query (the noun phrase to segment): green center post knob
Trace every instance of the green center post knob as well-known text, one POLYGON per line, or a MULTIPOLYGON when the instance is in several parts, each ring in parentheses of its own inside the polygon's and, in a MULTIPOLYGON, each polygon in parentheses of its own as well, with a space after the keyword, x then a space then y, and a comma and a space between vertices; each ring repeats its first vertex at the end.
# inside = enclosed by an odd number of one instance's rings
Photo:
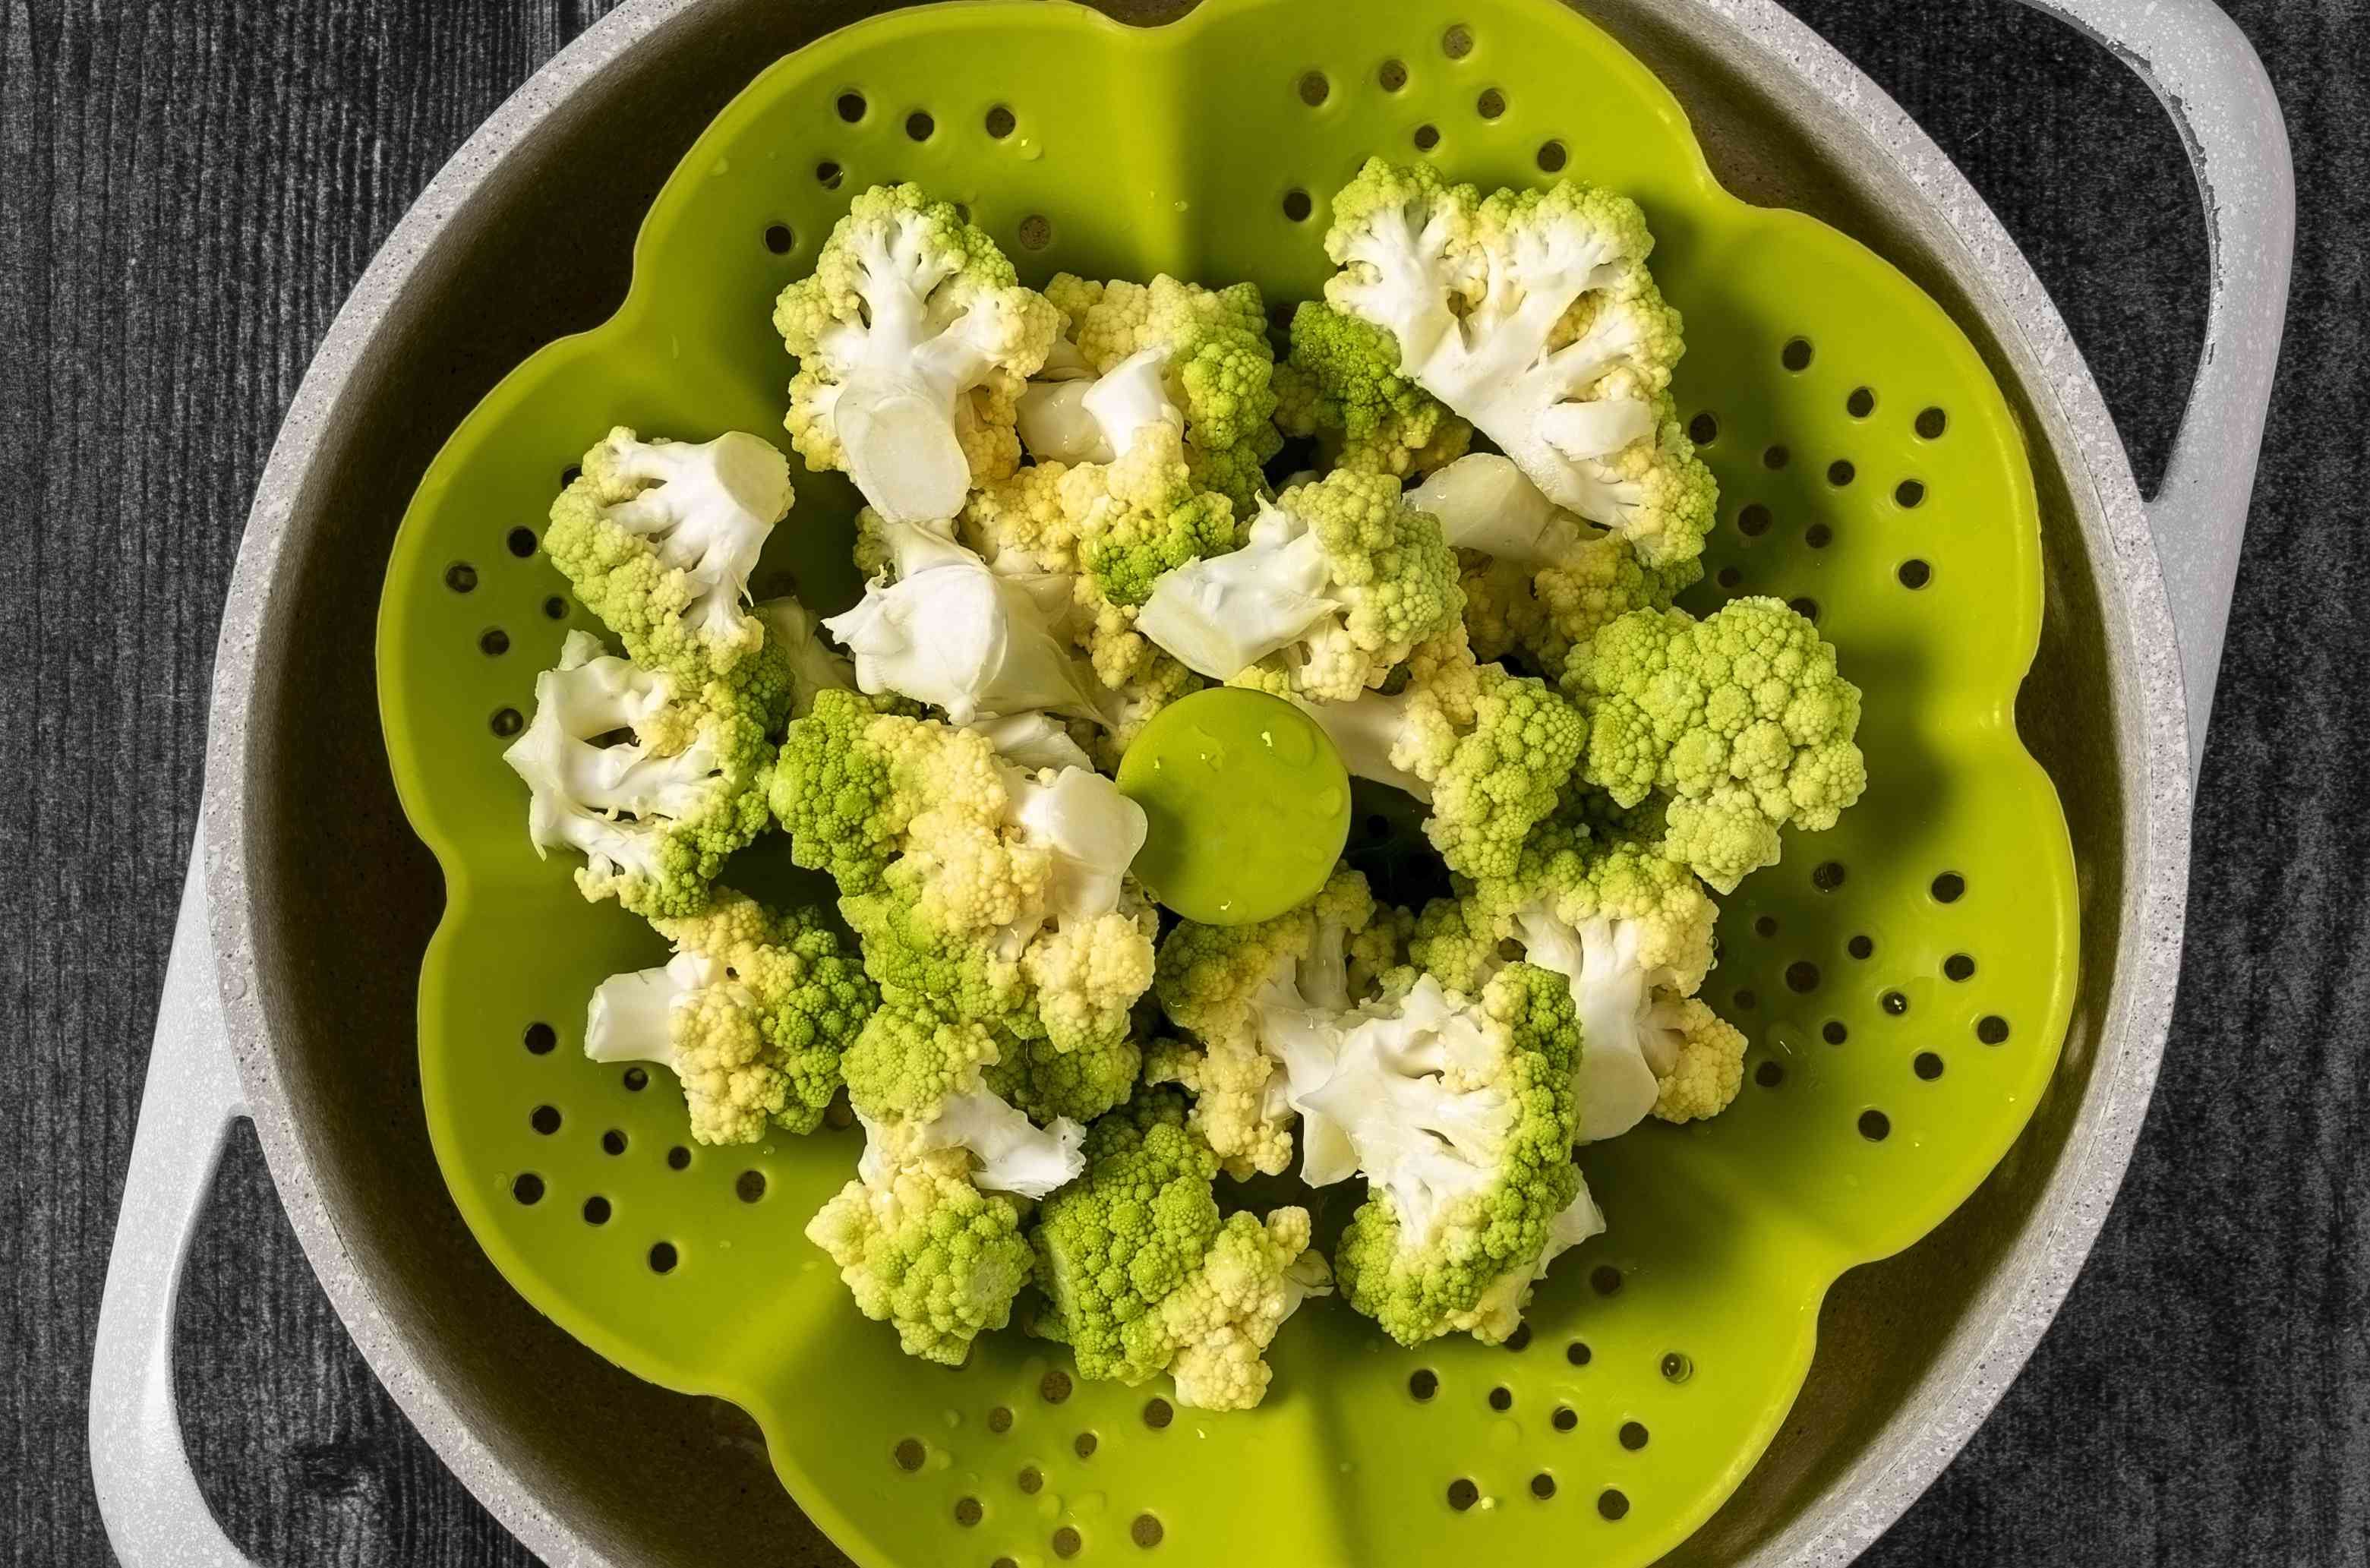
POLYGON ((1337 750, 1317 723, 1291 703, 1261 692, 1218 686, 1186 697, 1156 714, 1125 753, 1116 778, 1121 790, 1142 806, 1148 819, 1148 837, 1132 870, 1155 900, 1191 921, 1218 926, 1246 925, 1271 918, 1315 896, 1329 876, 1346 844, 1351 814, 1350 778, 1337 750))

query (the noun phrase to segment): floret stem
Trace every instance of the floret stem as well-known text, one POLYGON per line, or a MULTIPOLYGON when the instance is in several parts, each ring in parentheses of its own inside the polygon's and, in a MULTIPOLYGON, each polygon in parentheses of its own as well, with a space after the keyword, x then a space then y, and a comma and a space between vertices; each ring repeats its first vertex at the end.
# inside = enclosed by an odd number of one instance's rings
POLYGON ((1310 703, 1305 707, 1332 742, 1351 775, 1398 789, 1422 803, 1431 804, 1433 790, 1429 783, 1392 761, 1392 752, 1405 733, 1409 698, 1369 692, 1348 703, 1310 703))
POLYGON ((637 1062, 669 1064, 673 1059, 669 1023, 673 1009, 696 992, 721 980, 724 967, 710 957, 686 951, 661 966, 615 974, 594 989, 588 1009, 584 1050, 589 1059, 604 1064, 637 1062))

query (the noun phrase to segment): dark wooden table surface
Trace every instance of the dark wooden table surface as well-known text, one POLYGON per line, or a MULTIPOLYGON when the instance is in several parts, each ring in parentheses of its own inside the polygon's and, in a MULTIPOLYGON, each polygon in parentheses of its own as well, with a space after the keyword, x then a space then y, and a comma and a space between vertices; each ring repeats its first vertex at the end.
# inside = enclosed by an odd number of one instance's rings
MULTIPOLYGON (((109 1562, 84 1460, 83 1405, 91 1333, 198 790, 216 617, 251 490, 282 412, 339 301, 419 187, 485 114, 608 0, 0 0, 0 1553, 27 1565, 109 1562)), ((2185 976, 2163 1079, 2123 1195, 2061 1319, 1994 1419, 1868 1561, 1883 1565, 2370 1564, 2370 29, 2360 0, 2236 0, 2285 98, 2303 206, 2296 291, 2205 767, 2185 976)), ((1992 199, 2066 312, 2148 484, 2162 467, 2202 330, 2203 234, 2174 136, 2141 86, 2104 53, 2007 0, 1797 0, 1795 7, 1904 101, 1992 199)), ((180 1389, 201 1483, 237 1541, 270 1565, 507 1564, 528 1561, 413 1436, 351 1346, 282 1219, 252 1136, 243 1134, 221 1179, 181 1309, 180 1389)))

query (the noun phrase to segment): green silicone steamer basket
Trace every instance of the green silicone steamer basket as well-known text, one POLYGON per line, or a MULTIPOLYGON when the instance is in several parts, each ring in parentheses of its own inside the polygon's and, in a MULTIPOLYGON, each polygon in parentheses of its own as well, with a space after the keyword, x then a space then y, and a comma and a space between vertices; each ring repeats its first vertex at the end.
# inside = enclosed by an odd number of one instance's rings
MULTIPOLYGON (((866 1568, 1123 1560, 1191 1565, 1654 1561, 1733 1492, 1776 1435, 1810 1365, 1821 1298, 1844 1270, 1916 1243, 1970 1195, 2016 1139, 2050 1080, 2071 1008, 2077 936, 2071 842, 2054 791, 2013 726, 2042 609, 2039 525, 2026 452, 2000 389, 1942 309, 1866 248, 1801 213, 1751 207, 1719 188, 1670 93, 1593 24, 1547 0, 1480 0, 1448 13, 1421 1, 1209 0, 1172 25, 1134 29, 1064 2, 982 0, 899 12, 837 32, 771 66, 715 121, 670 179, 641 229, 627 300, 607 323, 538 352, 481 403, 434 459, 405 517, 384 588, 378 645, 382 718, 405 810, 443 866, 449 899, 420 977, 420 1072, 430 1134, 455 1204, 494 1264, 539 1311, 636 1376, 743 1407, 798 1505, 866 1568), (852 1129, 726 1148, 694 1146, 670 1075, 587 1062, 580 1035, 592 987, 664 951, 642 921, 574 892, 569 856, 536 859, 503 751, 569 629, 598 630, 535 546, 562 474, 614 423, 695 441, 739 428, 780 441, 789 363, 767 317, 858 190, 906 179, 963 203, 1035 284, 1055 273, 1254 282, 1279 306, 1318 293, 1328 197, 1369 154, 1429 160, 1484 188, 1577 176, 1635 197, 1656 232, 1655 273, 1687 325, 1675 396, 1722 490, 1695 612, 1739 594, 1777 594, 1814 618, 1864 692, 1869 793, 1833 832, 1789 836, 1784 858, 1723 902, 1719 963, 1704 995, 1751 1040, 1739 1101, 1709 1124, 1645 1126, 1581 1156, 1610 1230, 1561 1259, 1506 1346, 1454 1338, 1402 1350, 1335 1298, 1311 1302, 1279 1336, 1267 1402, 1245 1414, 1178 1409, 1161 1381, 1133 1389, 1076 1379, 1065 1349, 1005 1330, 954 1371, 902 1356, 888 1327, 863 1320, 802 1226, 856 1165, 852 1129)), ((753 587, 835 611, 860 591, 847 548, 857 497, 843 478, 796 471, 798 507, 774 536, 753 587)), ((831 890, 778 860, 752 866, 751 892, 813 901, 831 890)))

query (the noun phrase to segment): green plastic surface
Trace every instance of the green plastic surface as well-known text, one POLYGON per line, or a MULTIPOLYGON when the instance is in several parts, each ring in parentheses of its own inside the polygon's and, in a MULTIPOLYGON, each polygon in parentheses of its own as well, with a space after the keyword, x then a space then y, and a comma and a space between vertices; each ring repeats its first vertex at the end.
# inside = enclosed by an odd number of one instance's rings
MULTIPOLYGON (((1749 207, 1719 190, 1669 93, 1592 24, 1547 1, 1211 0, 1173 26, 1135 31, 1068 4, 989 0, 896 13, 838 33, 766 70, 685 158, 642 229, 629 298, 609 323, 541 351, 490 395, 438 455, 412 503, 389 567, 379 638, 383 721, 405 808, 446 872, 449 903, 421 978, 421 1072, 429 1128, 456 1205, 504 1275, 563 1328, 639 1376, 749 1409, 798 1502, 867 1568, 1106 1561, 1340 1568, 1438 1562, 1645 1563, 1680 1541, 1731 1493, 1777 1432, 1809 1364, 1820 1299, 1841 1271, 1926 1236, 1999 1161, 2050 1080, 2070 1011, 2076 946, 2071 845, 2052 786, 2016 738, 2012 703, 2035 648, 2042 594, 2033 484, 2008 406, 1962 331, 1885 262, 1802 214, 1749 207), (638 920, 574 894, 569 857, 535 858, 501 748, 568 628, 592 626, 532 546, 564 469, 614 422, 690 440, 741 427, 778 440, 789 364, 766 317, 857 190, 903 177, 965 202, 1036 283, 1054 271, 1255 281, 1278 303, 1318 287, 1326 195, 1374 153, 1426 157, 1484 185, 1544 180, 1550 164, 1636 196, 1660 236, 1655 271, 1688 326, 1676 396, 1724 490, 1697 611, 1745 592, 1806 602, 1865 693, 1870 793, 1833 833, 1801 836, 1723 905, 1721 962, 1705 994, 1752 1039, 1741 1101, 1708 1125, 1648 1125, 1582 1158, 1611 1230, 1559 1262, 1514 1350, 1455 1341, 1400 1351, 1336 1301, 1315 1302, 1281 1336, 1268 1402, 1247 1415, 1170 1411, 1164 1390, 1073 1382, 1063 1349, 1003 1332, 957 1373, 901 1357, 887 1328, 860 1319, 801 1225, 855 1165, 853 1132, 722 1150, 690 1147, 672 1078, 587 1063, 579 1047, 586 997, 599 978, 662 951, 638 920)), ((834 611, 855 596, 845 481, 808 475, 756 582, 834 611)))
POLYGON ((1119 788, 1145 809, 1150 832, 1132 868, 1152 898, 1188 919, 1210 925, 1247 925, 1274 917, 1314 896, 1327 882, 1347 842, 1351 813, 1350 780, 1337 748, 1315 721, 1289 702, 1261 692, 1220 686, 1191 695, 1159 712, 1128 748, 1117 775, 1119 788))

